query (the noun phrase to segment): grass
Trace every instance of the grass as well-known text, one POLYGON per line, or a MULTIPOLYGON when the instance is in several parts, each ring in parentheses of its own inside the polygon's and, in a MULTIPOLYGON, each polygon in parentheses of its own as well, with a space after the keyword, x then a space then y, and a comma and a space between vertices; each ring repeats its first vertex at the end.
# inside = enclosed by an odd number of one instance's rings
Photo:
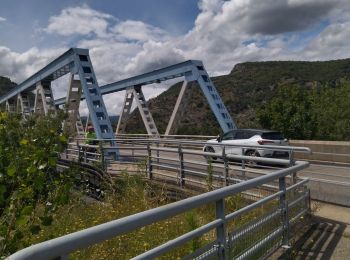
MULTIPOLYGON (((34 244, 90 227, 137 213, 142 211, 164 205, 171 202, 167 199, 165 189, 153 187, 139 176, 131 176, 124 174, 123 178, 117 180, 115 184, 115 192, 108 194, 102 202, 98 202, 90 199, 85 198, 79 194, 74 194, 70 203, 58 209, 55 215, 53 224, 42 229, 39 233, 28 238, 29 244, 34 244)), ((73 259, 128 259, 135 256, 175 238, 215 219, 215 204, 210 204, 136 230, 132 232, 89 247, 89 248, 77 251, 69 256, 73 259)), ((158 259, 178 259, 215 240, 215 229, 199 237, 194 239, 183 245, 178 247, 162 256, 158 259)), ((254 210, 228 223, 227 228, 228 231, 234 230, 259 216, 268 209, 267 207, 254 210)), ((226 213, 231 212, 243 207, 249 203, 246 199, 239 195, 225 199, 225 209, 226 213)))

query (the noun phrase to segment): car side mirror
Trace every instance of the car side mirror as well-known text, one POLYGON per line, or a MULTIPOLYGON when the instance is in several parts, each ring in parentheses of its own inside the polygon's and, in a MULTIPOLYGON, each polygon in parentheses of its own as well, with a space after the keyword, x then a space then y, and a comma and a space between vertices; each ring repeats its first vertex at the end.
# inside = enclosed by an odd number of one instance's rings
POLYGON ((223 141, 222 140, 222 136, 218 135, 217 139, 215 139, 219 142, 223 141))

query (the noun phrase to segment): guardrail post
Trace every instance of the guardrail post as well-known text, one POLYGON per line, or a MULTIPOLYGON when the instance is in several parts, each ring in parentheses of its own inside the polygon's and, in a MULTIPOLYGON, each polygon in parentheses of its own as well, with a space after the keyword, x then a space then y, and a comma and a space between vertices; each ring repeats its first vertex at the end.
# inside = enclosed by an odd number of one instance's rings
POLYGON ((294 153, 292 148, 289 152, 289 158, 290 166, 293 166, 294 164, 294 153))
POLYGON ((283 230, 282 231, 282 244, 283 248, 288 249, 286 250, 290 249, 289 240, 289 226, 288 209, 288 205, 286 187, 286 177, 280 177, 279 180, 279 190, 284 192, 280 195, 279 200, 280 207, 281 213, 281 218, 283 230))
POLYGON ((183 160, 184 158, 182 150, 182 147, 180 143, 178 148, 179 158, 179 171, 180 183, 179 181, 180 187, 183 187, 185 185, 185 181, 184 179, 185 177, 184 162, 183 160))
POLYGON ((152 171, 153 170, 152 163, 152 153, 150 145, 150 143, 147 143, 147 151, 148 155, 147 159, 148 169, 148 178, 151 179, 152 179, 152 174, 153 176, 152 171))
POLYGON ((225 259, 226 241, 226 233, 225 220, 225 216, 224 199, 219 199, 221 200, 216 201, 216 219, 220 219, 223 221, 216 229, 216 233, 218 244, 218 259, 225 259))
MULTIPOLYGON (((294 157, 294 153, 292 148, 289 152, 289 166, 293 166, 295 164, 294 157)), ((297 183, 297 174, 295 171, 293 174, 292 172, 291 179, 291 185, 293 185, 297 183)))
POLYGON ((160 154, 159 149, 158 151, 160 144, 159 143, 159 139, 156 143, 157 149, 157 153, 156 151, 157 155, 157 162, 159 165, 159 160, 160 154))
POLYGON ((87 156, 86 147, 83 151, 83 158, 85 163, 87 163, 87 156))
MULTIPOLYGON (((242 162, 242 166, 241 164, 242 171, 240 172, 242 172, 242 176, 245 181, 246 179, 246 173, 244 169, 245 169, 245 161, 243 158, 242 162)), ((245 149, 243 147, 242 149, 242 155, 246 154, 245 153, 245 149)))
POLYGON ((224 178, 225 186, 228 186, 229 185, 228 180, 228 170, 229 172, 228 165, 228 159, 227 159, 225 146, 223 146, 222 153, 222 157, 224 164, 224 178))
POLYGON ((104 154, 102 141, 99 141, 99 145, 100 155, 101 165, 103 170, 106 170, 106 168, 104 154))
POLYGON ((78 151, 78 162, 81 162, 82 155, 81 154, 81 148, 79 142, 79 140, 77 140, 76 143, 78 151))

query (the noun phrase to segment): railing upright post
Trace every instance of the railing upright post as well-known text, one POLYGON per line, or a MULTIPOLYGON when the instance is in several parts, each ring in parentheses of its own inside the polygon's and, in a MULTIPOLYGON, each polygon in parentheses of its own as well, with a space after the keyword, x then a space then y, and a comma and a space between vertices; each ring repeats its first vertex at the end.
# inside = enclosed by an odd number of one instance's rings
POLYGON ((292 148, 289 152, 289 162, 290 166, 293 166, 295 162, 294 161, 294 152, 292 148))
MULTIPOLYGON (((289 152, 289 165, 290 167, 294 165, 295 164, 294 155, 293 149, 292 148, 289 152)), ((297 174, 295 171, 293 174, 292 172, 291 179, 291 185, 293 185, 297 183, 297 174)))
POLYGON ((219 225, 216 229, 216 233, 218 244, 218 259, 222 260, 226 258, 225 256, 226 252, 225 253, 226 247, 226 230, 225 215, 224 200, 223 198, 217 201, 216 202, 216 219, 220 219, 222 220, 222 224, 219 225))
POLYGON ((80 163, 82 156, 81 155, 81 151, 80 147, 79 140, 77 140, 76 143, 78 151, 78 160, 80 163))
POLYGON ((289 226, 288 209, 288 205, 286 187, 286 177, 280 177, 279 180, 279 190, 283 192, 280 196, 279 199, 280 208, 281 212, 281 219, 283 228, 282 235, 282 244, 285 249, 289 249, 290 248, 289 241, 289 226))
POLYGON ((185 184, 185 177, 184 162, 183 160, 184 158, 182 150, 182 147, 180 143, 178 148, 179 158, 179 175, 180 183, 179 181, 180 187, 183 187, 185 184))
POLYGON ((101 140, 100 139, 99 144, 100 156, 102 168, 103 170, 107 170, 106 169, 104 154, 103 145, 101 140))
POLYGON ((84 163, 87 163, 87 153, 86 149, 84 149, 83 154, 84 163))
POLYGON ((159 149, 158 151, 160 144, 159 143, 159 139, 156 143, 157 149, 157 162, 159 165, 159 160, 160 154, 159 149))
MULTIPOLYGON (((246 173, 244 169, 245 169, 245 161, 243 158, 242 162, 242 166, 241 164, 242 171, 240 172, 242 172, 242 176, 245 181, 246 179, 246 173)), ((245 149, 243 147, 242 149, 242 155, 246 154, 245 153, 245 149)))
POLYGON ((148 161, 147 159, 148 163, 147 161, 148 167, 148 178, 151 179, 152 179, 153 176, 151 175, 153 175, 152 170, 153 170, 152 163, 152 153, 150 145, 150 143, 147 143, 147 148, 148 158, 147 156, 148 161))
POLYGON ((222 157, 224 164, 224 180, 225 186, 228 186, 229 185, 228 180, 228 170, 229 172, 228 165, 228 159, 227 159, 225 146, 223 146, 222 153, 222 157))

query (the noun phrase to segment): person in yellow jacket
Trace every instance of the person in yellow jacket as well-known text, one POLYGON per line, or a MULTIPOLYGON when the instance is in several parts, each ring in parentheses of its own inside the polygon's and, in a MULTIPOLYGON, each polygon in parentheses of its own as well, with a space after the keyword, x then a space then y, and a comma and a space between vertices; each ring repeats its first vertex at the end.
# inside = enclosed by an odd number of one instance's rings
POLYGON ((99 142, 93 139, 96 139, 96 134, 92 125, 89 125, 86 134, 85 139, 86 137, 86 144, 91 145, 97 145, 98 143, 99 142))

